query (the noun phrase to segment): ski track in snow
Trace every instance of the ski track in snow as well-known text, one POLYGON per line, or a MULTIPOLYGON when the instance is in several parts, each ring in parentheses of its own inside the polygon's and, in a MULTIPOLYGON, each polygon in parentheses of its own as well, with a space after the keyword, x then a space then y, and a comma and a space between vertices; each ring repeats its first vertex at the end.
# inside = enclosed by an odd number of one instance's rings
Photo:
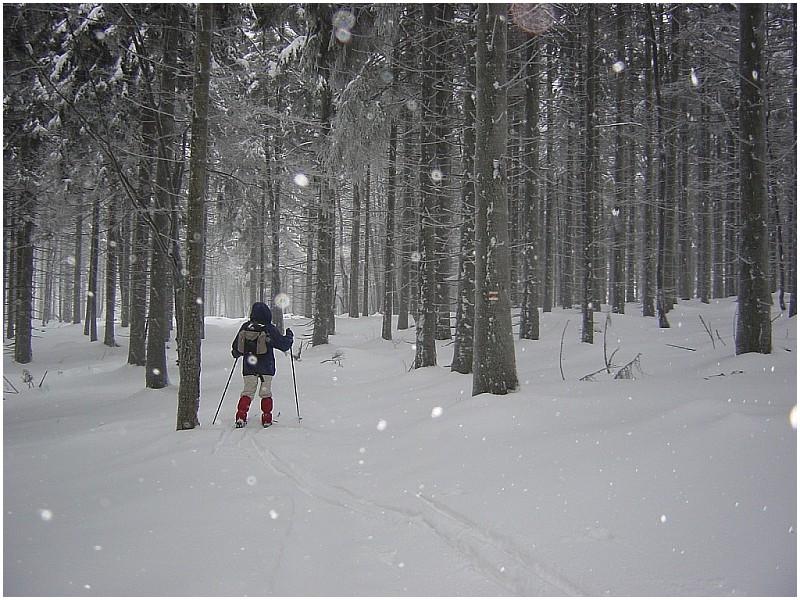
POLYGON ((423 526, 464 557, 485 577, 492 580, 513 595, 558 595, 575 596, 587 594, 537 559, 509 538, 484 527, 431 498, 416 494, 421 504, 417 510, 378 503, 357 495, 342 486, 323 483, 304 475, 269 448, 263 448, 251 435, 249 439, 256 453, 264 465, 276 474, 287 478, 303 493, 313 499, 321 500, 335 507, 373 517, 388 518, 397 523, 411 522, 423 526))

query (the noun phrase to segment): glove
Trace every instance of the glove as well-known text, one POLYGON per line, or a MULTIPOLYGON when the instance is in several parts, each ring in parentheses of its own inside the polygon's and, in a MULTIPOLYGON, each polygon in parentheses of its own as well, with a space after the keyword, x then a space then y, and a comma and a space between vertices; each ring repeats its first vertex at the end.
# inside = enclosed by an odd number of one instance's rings
POLYGON ((237 358, 240 356, 237 351, 233 350, 231 352, 232 357, 236 359, 237 358))
POLYGON ((286 331, 286 336, 294 337, 293 336, 293 330, 292 332, 291 328, 287 328, 286 331))

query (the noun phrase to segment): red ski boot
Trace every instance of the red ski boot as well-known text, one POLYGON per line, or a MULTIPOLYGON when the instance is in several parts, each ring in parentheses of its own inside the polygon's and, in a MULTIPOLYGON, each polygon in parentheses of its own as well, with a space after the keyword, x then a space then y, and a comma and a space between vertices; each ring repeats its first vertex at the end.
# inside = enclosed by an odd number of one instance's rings
POLYGON ((271 397, 265 397, 261 399, 262 421, 262 426, 266 428, 272 425, 273 419, 272 420, 273 400, 271 397))
POLYGON ((236 428, 240 428, 245 426, 247 422, 247 415, 252 399, 247 396, 241 396, 237 405, 236 420, 235 424, 236 428))

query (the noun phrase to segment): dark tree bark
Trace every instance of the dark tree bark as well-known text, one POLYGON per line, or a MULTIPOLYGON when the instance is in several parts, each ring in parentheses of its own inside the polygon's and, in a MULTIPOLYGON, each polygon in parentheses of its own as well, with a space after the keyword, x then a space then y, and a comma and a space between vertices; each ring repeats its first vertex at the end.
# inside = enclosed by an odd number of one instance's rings
MULTIPOLYGON (((627 148, 625 136, 626 132, 623 123, 625 119, 625 92, 627 85, 626 68, 616 68, 611 70, 615 73, 615 107, 616 123, 614 135, 614 205, 611 211, 610 220, 612 259, 611 260, 611 273, 610 300, 612 312, 621 314, 625 312, 625 280, 624 273, 626 209, 627 205, 625 197, 627 191, 626 180, 627 164, 626 166, 627 148)), ((625 49, 625 18, 621 5, 617 4, 615 19, 617 62, 624 65, 625 49)))
POLYGON ((306 267, 305 278, 304 301, 304 316, 308 318, 312 318, 314 313, 313 288, 314 274, 314 265, 315 229, 313 225, 314 221, 312 215, 313 211, 311 206, 306 207, 306 220, 309 225, 307 234, 306 251, 306 267))
POLYGON ((699 181, 700 185, 698 205, 697 266, 697 294, 702 303, 710 303, 711 281, 711 237, 710 175, 710 136, 708 119, 709 111, 705 104, 701 108, 701 114, 699 126, 699 147, 698 151, 699 171, 699 181))
MULTIPOLYGON (((333 185, 329 173, 324 172, 320 180, 319 205, 317 211, 317 247, 314 326, 312 340, 314 346, 328 343, 328 336, 334 332, 333 313, 334 291, 332 274, 335 269, 334 257, 335 205, 333 185)), ((327 140, 330 134, 331 122, 333 115, 333 100, 332 91, 326 82, 320 91, 320 120, 323 140, 327 140)))
POLYGON ((130 333, 128 359, 128 365, 146 366, 146 342, 148 274, 150 231, 144 212, 152 203, 152 193, 153 158, 155 151, 156 118, 152 109, 145 106, 140 111, 141 128, 140 155, 138 167, 138 193, 140 205, 134 209, 130 283, 131 306, 130 315, 130 333))
POLYGON ((180 385, 178 395, 177 430, 193 429, 199 425, 200 380, 201 364, 203 308, 203 286, 206 226, 205 201, 207 190, 207 166, 209 89, 211 62, 211 40, 214 18, 214 3, 198 4, 196 18, 196 45, 191 126, 192 130, 189 192, 186 222, 187 228, 187 271, 183 299, 183 323, 179 346, 180 370, 180 385))
POLYGON ((4 235, 3 243, 6 259, 3 265, 6 276, 4 290, 5 291, 4 304, 6 308, 5 314, 6 318, 5 330, 7 339, 13 339, 15 336, 15 320, 17 265, 18 256, 17 247, 17 243, 18 235, 16 229, 16 220, 10 217, 5 220, 5 226, 11 235, 4 235), (9 244, 6 253, 6 240, 9 244))
POLYGON ((14 361, 20 364, 26 364, 32 362, 32 327, 33 303, 34 257, 33 242, 34 225, 33 216, 33 195, 25 189, 22 196, 21 209, 23 217, 18 224, 15 245, 15 257, 14 264, 16 272, 14 290, 14 361))
POLYGON ((419 176, 421 193, 419 285, 419 314, 416 324, 416 345, 415 368, 427 367, 436 365, 436 347, 435 343, 437 322, 436 297, 436 235, 438 198, 433 184, 432 175, 436 167, 435 140, 435 126, 432 118, 435 106, 433 101, 436 82, 434 50, 440 36, 436 4, 423 4, 424 29, 425 33, 422 46, 422 113, 420 142, 421 160, 419 176))
POLYGON ((555 189, 554 180, 556 168, 553 150, 553 129, 555 125, 555 120, 553 116, 553 101, 552 97, 553 77, 553 65, 552 56, 554 52, 553 45, 549 43, 545 46, 546 62, 546 123, 545 146, 545 161, 548 169, 545 184, 545 193, 543 205, 544 235, 544 252, 542 300, 542 312, 552 312, 554 285, 554 239, 556 227, 555 216, 555 189))
POLYGON ((118 239, 118 265, 120 293, 120 325, 124 328, 128 328, 130 324, 130 285, 131 271, 130 267, 131 247, 131 220, 123 217, 120 221, 118 239))
POLYGON ((481 4, 478 10, 476 68, 476 288, 473 370, 473 395, 484 393, 505 394, 518 388, 510 305, 510 270, 507 191, 505 156, 508 130, 507 119, 506 65, 508 4, 481 4))
MULTIPOLYGON (((790 180, 788 198, 789 213, 787 219, 789 226, 789 245, 791 249, 789 253, 789 266, 788 270, 789 278, 789 318, 797 315, 797 224, 797 153, 795 145, 791 163, 795 167, 789 171, 792 176, 790 180)), ((791 94, 791 117, 792 131, 797 131, 797 92, 791 94)), ((792 89, 797 91, 797 52, 792 52, 792 89)), ((791 6, 792 22, 792 32, 797 40, 797 4, 793 2, 791 6)))
POLYGON ((178 48, 177 31, 172 22, 176 10, 173 5, 165 5, 167 13, 163 31, 164 63, 160 78, 161 99, 159 109, 156 114, 158 157, 156 168, 155 202, 152 217, 154 228, 152 239, 149 308, 147 323, 146 367, 145 379, 147 388, 158 389, 166 387, 169 383, 167 369, 165 341, 169 336, 170 319, 168 320, 171 287, 167 285, 172 279, 172 272, 169 265, 171 193, 172 189, 171 172, 174 156, 174 113, 178 48))
POLYGON ((86 297, 86 308, 84 328, 84 335, 89 336, 91 342, 98 340, 97 329, 97 308, 98 274, 99 248, 100 206, 99 198, 96 193, 92 206, 92 228, 91 235, 88 280, 88 287, 86 297))
POLYGON ((357 179, 353 182, 353 195, 352 226, 350 256, 351 263, 350 266, 349 299, 348 303, 349 307, 349 317, 354 318, 359 318, 359 269, 360 247, 360 215, 361 209, 359 183, 357 179))
POLYGON ((450 51, 449 33, 446 29, 452 21, 453 5, 445 3, 436 4, 437 41, 433 49, 434 55, 435 88, 433 109, 435 148, 434 169, 431 173, 433 180, 433 188, 437 197, 434 221, 435 227, 436 285, 436 332, 435 336, 437 340, 450 340, 452 336, 450 321, 450 296, 447 281, 450 270, 450 260, 448 255, 447 242, 450 230, 449 217, 451 211, 448 184, 450 177, 448 110, 452 75, 449 71, 449 66, 452 62, 449 55, 450 51))
POLYGON ((594 281, 595 267, 593 263, 595 255, 594 230, 594 214, 597 191, 597 147, 595 127, 595 104, 597 93, 597 81, 595 59, 595 43, 596 5, 589 4, 585 6, 586 14, 586 29, 585 84, 586 88, 584 121, 585 127, 585 163, 584 167, 585 179, 585 199, 583 211, 583 279, 582 302, 582 330, 581 341, 585 343, 593 343, 594 281))
POLYGON ((739 77, 740 95, 739 118, 741 144, 740 161, 740 184, 742 208, 742 226, 739 265, 739 288, 736 339, 736 355, 751 352, 769 354, 772 348, 770 315, 771 299, 769 292, 767 220, 768 199, 766 166, 767 162, 766 142, 764 64, 762 55, 765 36, 765 4, 741 4, 739 8, 740 45, 739 50, 739 77))
POLYGON ((108 226, 106 252, 105 315, 104 338, 104 345, 115 348, 115 315, 118 268, 118 257, 120 246, 120 238, 116 210, 116 199, 112 198, 109 203, 108 210, 108 226))
POLYGON ((75 264, 73 265, 72 284, 72 322, 74 326, 81 322, 81 291, 83 280, 83 207, 79 200, 78 207, 78 214, 75 220, 75 264))
POLYGON ((412 233, 415 227, 415 213, 413 204, 412 171, 412 136, 413 132, 410 111, 403 111, 405 125, 403 135, 403 158, 401 171, 402 191, 401 226, 403 232, 401 244, 400 261, 400 279, 398 299, 398 315, 397 330, 405 330, 409 329, 409 321, 411 286, 411 257, 413 250, 414 237, 412 233))
POLYGON ((369 316, 370 312, 369 301, 370 296, 369 291, 370 282, 369 271, 371 236, 371 221, 370 198, 370 169, 368 164, 362 186, 365 216, 364 225, 364 258, 363 281, 362 312, 363 316, 369 316))
MULTIPOLYGON (((468 47, 467 54, 467 86, 463 93, 464 113, 464 121, 462 131, 462 196, 459 265, 459 281, 453 356, 451 364, 451 371, 466 374, 472 371, 474 341, 473 337, 475 306, 475 165, 475 103, 473 93, 475 86, 475 53, 468 47)), ((475 36, 474 20, 470 25, 470 33, 475 36)))
POLYGON ((667 257, 667 177, 667 165, 666 144, 664 136, 663 102, 661 91, 661 76, 659 68, 659 52, 651 6, 647 5, 650 43, 652 50, 652 66, 655 95, 656 129, 656 134, 658 153, 658 187, 656 204, 657 208, 657 243, 656 266, 656 311, 660 329, 670 327, 667 317, 668 303, 665 277, 667 257))
POLYGON ((386 234, 384 250, 384 284, 383 305, 382 338, 386 340, 392 340, 392 324, 395 268, 394 263, 394 238, 395 204, 397 184, 396 180, 397 164, 397 125, 394 121, 390 126, 388 156, 386 223, 386 234))
MULTIPOLYGON (((278 133, 275 131, 274 150, 271 155, 274 160, 266 160, 268 184, 267 186, 269 197, 268 213, 269 217, 271 241, 271 272, 270 291, 273 322, 280 332, 284 333, 284 304, 277 299, 282 292, 280 249, 281 205, 280 199, 281 191, 281 179, 277 172, 279 168, 277 161, 280 149, 280 144, 277 138, 278 133)), ((269 140, 265 140, 266 147, 269 148, 269 140)))
POLYGON ((523 205, 524 236, 523 259, 523 289, 520 320, 520 339, 539 340, 539 323, 538 302, 540 285, 538 253, 537 249, 539 217, 536 207, 540 185, 539 158, 539 88, 540 66, 538 39, 534 37, 528 41, 525 65, 525 117, 523 125, 525 172, 524 189, 525 197, 523 205))
POLYGON ((653 120, 654 105, 653 96, 652 44, 646 39, 645 44, 645 62, 644 67, 646 118, 644 153, 645 173, 643 206, 642 213, 642 230, 643 234, 642 251, 641 295, 643 305, 642 314, 646 317, 655 317, 655 290, 656 254, 654 239, 654 224, 653 213, 654 197, 653 190, 655 177, 654 173, 653 120))

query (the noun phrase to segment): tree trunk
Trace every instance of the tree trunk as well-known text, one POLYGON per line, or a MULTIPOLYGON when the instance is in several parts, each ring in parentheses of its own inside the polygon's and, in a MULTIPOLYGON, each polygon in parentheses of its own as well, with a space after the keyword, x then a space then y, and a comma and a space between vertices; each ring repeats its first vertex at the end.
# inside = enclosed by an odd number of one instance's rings
POLYGON ((586 42, 585 77, 586 92, 585 105, 585 163, 584 167, 585 179, 585 199, 583 211, 583 271, 582 310, 582 331, 581 342, 593 344, 593 300, 595 287, 593 283, 595 268, 593 264, 595 254, 594 245, 594 214, 597 190, 597 147, 595 127, 595 103, 597 92, 597 80, 595 62, 595 40, 596 6, 588 3, 586 10, 587 38, 586 42))
POLYGON ((508 4, 479 5, 476 65, 476 293, 473 370, 473 395, 484 393, 505 394, 518 388, 510 305, 510 268, 505 153, 507 142, 507 113, 506 68, 508 4))
POLYGON ((172 278, 169 264, 171 195, 172 187, 170 172, 174 156, 174 113, 177 63, 177 32, 171 22, 176 10, 172 5, 166 5, 167 21, 163 31, 164 63, 160 78, 161 98, 159 109, 156 114, 158 154, 156 169, 155 201, 152 219, 154 226, 152 241, 149 308, 147 324, 146 370, 146 388, 159 389, 166 387, 169 383, 167 369, 165 341, 169 336, 168 306, 171 288, 167 284, 172 278))
MULTIPOLYGON (((797 314, 797 209, 797 149, 795 143, 790 164, 794 166, 790 171, 787 199, 789 208, 787 218, 789 233, 789 265, 788 269, 789 281, 788 289, 790 294, 788 314, 790 318, 797 314)), ((790 121, 792 131, 797 131, 797 92, 791 94, 791 110, 790 121)), ((792 52, 792 89, 797 91, 797 52, 792 52)), ((797 39, 797 4, 791 4, 792 23, 792 31, 795 39, 797 39)))
POLYGON ((198 4, 196 18, 196 33, 195 73, 192 105, 190 178, 186 221, 187 231, 187 272, 183 297, 183 325, 179 342, 180 360, 180 384, 178 396, 177 430, 192 429, 199 425, 198 413, 200 398, 200 382, 202 342, 204 253, 206 225, 205 200, 207 189, 207 165, 209 88, 211 61, 211 41, 214 17, 214 3, 198 4))
MULTIPOLYGON (((333 327, 332 305, 334 300, 334 294, 331 273, 335 268, 333 261, 334 211, 334 199, 332 185, 326 168, 320 179, 320 200, 317 212, 317 263, 314 325, 312 343, 315 346, 328 343, 328 337, 333 327)), ((332 91, 326 83, 321 90, 321 109, 320 118, 323 140, 328 140, 333 107, 332 91)))
POLYGON ((400 259, 400 279, 398 299, 398 313, 397 330, 405 330, 409 328, 409 306, 411 287, 411 255, 413 251, 413 232, 415 224, 415 217, 413 203, 412 177, 411 170, 412 129, 410 113, 404 109, 403 155, 402 168, 402 194, 401 227, 403 232, 401 244, 400 259))
POLYGON ((88 335, 92 342, 98 340, 97 329, 97 302, 98 280, 99 240, 99 236, 100 218, 99 220, 100 206, 99 197, 96 191, 92 206, 92 227, 90 249, 88 281, 88 288, 86 296, 86 309, 84 329, 84 335, 88 335))
POLYGON ((115 337, 116 293, 117 284, 119 243, 120 237, 116 211, 116 198, 111 198, 108 209, 108 224, 106 254, 106 265, 105 312, 104 345, 111 347, 116 347, 115 337))
POLYGON ((131 271, 130 267, 131 245, 131 223, 130 219, 123 218, 120 222, 118 238, 118 247, 120 299, 120 325, 124 328, 128 328, 130 324, 130 281, 131 271))
MULTIPOLYGON (((271 274, 270 291, 273 323, 280 332, 284 333, 284 310, 285 302, 280 299, 282 292, 282 285, 280 271, 280 240, 281 206, 280 200, 281 184, 281 179, 277 172, 279 168, 278 158, 280 150, 280 146, 277 130, 274 134, 274 152, 269 153, 269 139, 265 139, 265 147, 269 208, 268 213, 270 225, 271 241, 271 274)), ((277 109, 280 111, 280 101, 277 109)))
POLYGON ((433 180, 433 188, 437 197, 435 218, 436 286, 436 332, 435 336, 437 340, 450 340, 452 336, 450 321, 450 293, 447 281, 450 269, 450 262, 447 242, 450 230, 449 217, 451 211, 448 184, 450 177, 448 112, 452 74, 448 71, 450 46, 449 37, 446 28, 448 23, 452 22, 453 4, 440 3, 436 4, 437 42, 433 48, 435 80, 434 87, 434 127, 435 151, 434 170, 430 173, 433 180))
MULTIPOLYGON (((475 297, 475 182, 474 178, 475 154, 475 103, 472 90, 475 90, 475 52, 468 52, 467 69, 467 86, 463 94, 464 120, 462 131, 462 196, 459 265, 459 280, 453 355, 451 363, 451 371, 466 374, 470 373, 472 369, 474 340, 473 340, 475 297)), ((470 21, 469 27, 471 36, 475 35, 474 23, 470 21)))
POLYGON ((647 4, 649 33, 652 52, 652 68, 655 93, 656 133, 658 152, 658 188, 656 204, 657 208, 657 244, 656 267, 656 311, 660 328, 669 328, 669 323, 667 318, 668 302, 665 278, 667 255, 667 181, 667 166, 666 145, 664 137, 663 110, 663 103, 661 93, 661 81, 658 58, 659 53, 651 7, 647 4))
POLYGON ((552 93, 553 81, 552 77, 553 67, 552 55, 554 51, 552 43, 548 43, 545 48, 546 54, 546 114, 545 159, 548 171, 545 183, 544 212, 544 262, 542 308, 542 312, 552 312, 554 284, 554 239, 556 227, 555 218, 555 191, 554 178, 557 171, 553 151, 553 129, 555 125, 555 120, 553 116, 553 104, 552 93))
POLYGON ((524 189, 525 196, 523 206, 524 237, 523 258, 523 289, 520 319, 520 339, 539 340, 539 264, 537 247, 538 233, 538 212, 536 208, 540 185, 539 158, 539 79, 540 75, 539 42, 535 37, 528 40, 525 67, 525 116, 523 124, 525 172, 524 189))
POLYGON ((20 364, 29 364, 32 360, 32 328, 33 298, 34 264, 33 239, 34 225, 33 217, 34 211, 33 204, 33 196, 27 189, 23 191, 22 202, 24 216, 19 222, 16 237, 14 266, 16 271, 14 290, 15 303, 14 310, 14 361, 20 364))
POLYGON ((4 225, 9 234, 3 236, 3 242, 4 260, 3 264, 4 274, 4 305, 5 309, 4 314, 6 319, 5 326, 5 335, 9 340, 14 338, 14 322, 16 298, 16 292, 15 283, 17 276, 16 260, 18 259, 18 254, 16 244, 18 237, 16 230, 16 222, 14 218, 9 215, 5 220, 4 225))
POLYGON ((433 180, 436 167, 435 138, 435 127, 432 121, 435 108, 434 98, 436 81, 435 64, 435 45, 439 42, 440 36, 436 4, 423 4, 424 32, 422 51, 422 65, 421 126, 420 143, 421 161, 419 174, 420 184, 420 252, 419 273, 419 314, 416 324, 416 351, 414 368, 418 368, 436 365, 437 360, 435 343, 437 322, 436 297, 436 217, 438 199, 433 180))
POLYGON ((386 223, 386 234, 384 256, 384 284, 383 305, 382 338, 386 340, 392 340, 393 292, 394 294, 394 228, 395 214, 397 155, 397 125, 394 121, 390 126, 388 156, 386 223))
POLYGON ((357 177, 353 184, 352 234, 351 233, 349 299, 348 303, 349 307, 349 317, 354 318, 359 318, 359 269, 360 247, 360 198, 359 183, 357 177))
POLYGON ((146 366, 146 345, 148 270, 150 232, 144 212, 150 207, 152 200, 152 169, 155 150, 156 117, 152 109, 145 106, 141 110, 141 130, 140 155, 138 167, 138 187, 137 192, 141 206, 134 208, 130 284, 131 307, 130 314, 130 333, 128 359, 128 365, 146 366))
POLYGON ((642 261, 641 280, 642 316, 651 317, 655 316, 655 246, 653 238, 653 204, 654 196, 653 192, 654 172, 653 123, 653 93, 652 46, 649 40, 645 40, 645 63, 644 67, 646 118, 644 152, 645 174, 642 219, 642 261))
POLYGON ((313 268, 314 264, 314 243, 315 231, 313 226, 312 209, 310 205, 306 208, 307 223, 309 223, 306 247, 307 247, 305 280, 304 301, 304 316, 308 318, 312 318, 314 313, 313 294, 313 290, 314 272, 313 268))
MULTIPOLYGON (((611 272, 610 301, 612 312, 620 314, 625 313, 625 288, 624 265, 626 210, 626 176, 627 166, 625 161, 627 154, 627 144, 625 139, 626 129, 622 124, 625 119, 625 90, 627 83, 626 69, 617 67, 612 69, 615 74, 615 109, 616 121, 614 143, 614 205, 611 211, 610 222, 612 255, 611 262, 611 272)), ((625 17, 621 5, 616 4, 616 22, 617 64, 624 63, 625 51, 625 17)))
POLYGON ((698 151, 699 169, 699 180, 700 186, 698 208, 698 220, 697 255, 698 260, 697 273, 697 293, 700 300, 707 305, 710 301, 711 271, 711 226, 709 181, 710 177, 710 137, 708 119, 708 108, 704 104, 701 108, 701 121, 699 125, 699 147, 698 151))
POLYGON ((369 181, 370 179, 370 168, 367 164, 366 172, 362 189, 363 193, 365 218, 364 225, 364 259, 363 282, 363 296, 362 313, 365 317, 370 315, 369 304, 369 288, 370 284, 369 271, 371 232, 370 189, 369 181))
POLYGON ((736 134, 730 130, 726 134, 726 160, 727 170, 725 194, 725 297, 737 295, 738 261, 738 247, 737 240, 739 228, 739 215, 740 211, 739 198, 738 155, 736 145, 736 134))
POLYGON ((768 205, 766 167, 767 162, 764 97, 764 77, 766 72, 762 57, 762 52, 765 36, 765 6, 761 4, 741 4, 739 8, 740 43, 739 50, 739 75, 740 95, 739 118, 741 146, 740 159, 740 184, 742 208, 742 227, 739 264, 739 288, 736 339, 736 355, 749 352, 771 353, 771 322, 770 317, 771 299, 768 287, 767 209, 768 205))

